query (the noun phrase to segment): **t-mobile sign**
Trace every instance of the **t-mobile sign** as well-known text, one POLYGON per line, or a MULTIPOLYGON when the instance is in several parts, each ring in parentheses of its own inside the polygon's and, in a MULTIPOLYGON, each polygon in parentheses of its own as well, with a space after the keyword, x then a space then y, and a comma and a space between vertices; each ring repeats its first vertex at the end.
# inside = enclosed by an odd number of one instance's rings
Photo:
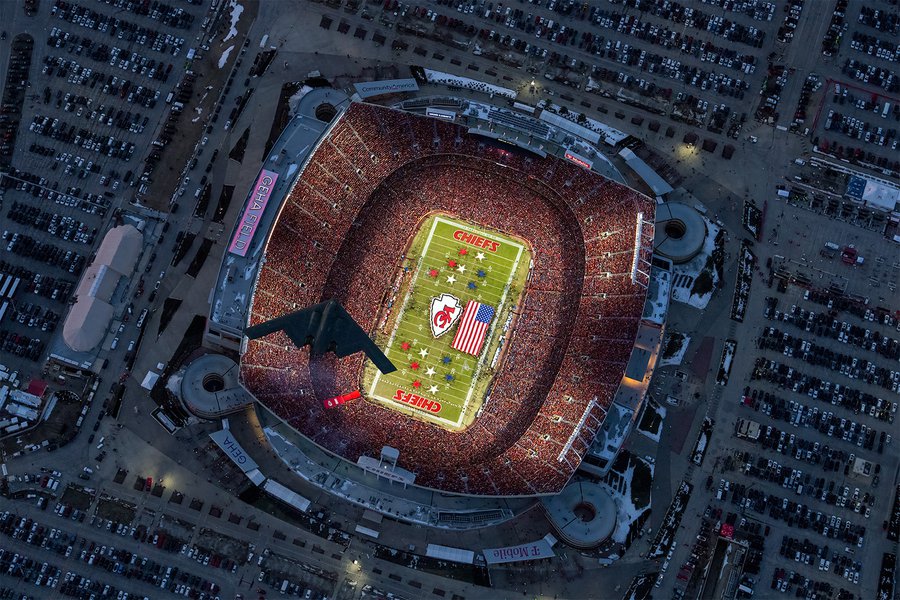
POLYGON ((229 248, 229 251, 239 256, 245 256, 250 245, 258 225, 271 195, 273 187, 278 178, 278 174, 267 170, 262 170, 255 184, 240 220, 229 248))

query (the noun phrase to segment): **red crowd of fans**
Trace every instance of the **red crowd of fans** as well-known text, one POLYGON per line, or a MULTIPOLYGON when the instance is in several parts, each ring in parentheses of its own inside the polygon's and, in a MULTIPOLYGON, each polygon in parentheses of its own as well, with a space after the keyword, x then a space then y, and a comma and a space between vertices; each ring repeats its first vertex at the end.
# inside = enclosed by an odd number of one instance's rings
POLYGON ((629 189, 557 159, 510 152, 449 123, 371 105, 354 103, 316 150, 295 185, 268 244, 252 307, 251 325, 329 298, 337 298, 364 329, 374 331, 388 292, 401 267, 402 253, 422 218, 435 211, 448 213, 529 241, 534 262, 524 298, 516 308, 516 325, 480 416, 467 429, 454 433, 371 402, 359 401, 326 411, 320 401, 360 387, 363 355, 342 359, 329 356, 310 359, 307 349, 296 349, 283 334, 250 341, 241 363, 242 380, 257 397, 299 431, 327 449, 353 460, 361 454, 376 456, 385 444, 401 449, 401 465, 417 473, 416 483, 455 492, 511 495, 556 491, 568 480, 601 425, 629 359, 647 291, 631 280, 636 214, 642 211, 652 223, 653 202, 629 189))

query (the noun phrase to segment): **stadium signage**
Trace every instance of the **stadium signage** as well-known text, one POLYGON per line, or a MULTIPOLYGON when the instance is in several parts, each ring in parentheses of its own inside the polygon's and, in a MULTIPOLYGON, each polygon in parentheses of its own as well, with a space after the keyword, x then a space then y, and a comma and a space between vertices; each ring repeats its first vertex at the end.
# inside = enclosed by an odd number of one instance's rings
POLYGON ((575 153, 570 151, 566 151, 564 156, 568 160, 586 169, 590 170, 592 167, 592 162, 585 158, 575 153))
POLYGON ((245 256, 271 195, 273 187, 278 178, 278 174, 267 170, 263 169, 256 182, 247 203, 243 214, 237 226, 229 248, 230 252, 239 256, 245 256))
POLYGON ((461 230, 457 230, 452 234, 455 240, 472 245, 476 247, 483 248, 491 252, 496 252, 500 246, 500 242, 482 237, 478 235, 461 230))
POLYGON ((483 554, 488 564, 508 563, 512 562, 536 560, 555 557, 555 554, 547 541, 543 540, 539 540, 535 542, 518 545, 500 548, 487 549, 483 550, 483 554))
POLYGON ((460 300, 453 295, 444 293, 441 296, 432 298, 430 310, 430 322, 432 333, 435 338, 439 337, 448 331, 456 322, 462 314, 460 300))
POLYGON ((439 402, 425 398, 416 394, 407 392, 401 389, 397 389, 393 397, 393 400, 404 403, 424 411, 434 413, 441 412, 442 406, 439 402))
POLYGON ((227 437, 222 441, 222 446, 235 462, 242 464, 246 463, 247 458, 243 450, 233 439, 227 437))

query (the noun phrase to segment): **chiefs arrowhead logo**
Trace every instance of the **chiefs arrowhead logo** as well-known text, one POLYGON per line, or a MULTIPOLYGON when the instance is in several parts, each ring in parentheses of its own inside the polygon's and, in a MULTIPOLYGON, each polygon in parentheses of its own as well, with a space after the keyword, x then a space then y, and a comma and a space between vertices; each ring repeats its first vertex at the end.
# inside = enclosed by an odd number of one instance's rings
POLYGON ((461 305, 460 300, 452 295, 445 293, 438 297, 433 298, 431 302, 430 313, 430 323, 432 332, 435 337, 439 337, 448 331, 455 323, 461 315, 461 305))

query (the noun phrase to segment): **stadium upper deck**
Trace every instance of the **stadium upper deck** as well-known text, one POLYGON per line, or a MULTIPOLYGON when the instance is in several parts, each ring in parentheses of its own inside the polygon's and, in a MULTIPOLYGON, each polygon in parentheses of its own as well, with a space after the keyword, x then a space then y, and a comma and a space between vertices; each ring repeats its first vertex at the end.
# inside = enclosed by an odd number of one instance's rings
POLYGON ((528 154, 471 134, 456 125, 367 104, 353 104, 331 127, 305 164, 270 233, 248 323, 255 324, 328 298, 338 297, 362 326, 373 332, 379 308, 400 268, 400 253, 419 218, 437 209, 534 242, 533 266, 507 350, 509 358, 491 385, 486 403, 472 426, 455 434, 361 399, 333 409, 323 409, 322 400, 360 387, 362 358, 309 360, 307 351, 295 349, 283 335, 250 341, 242 358, 241 377, 248 389, 287 423, 324 448, 353 462, 361 455, 376 456, 384 444, 400 449, 400 465, 416 473, 418 485, 460 493, 496 495, 555 494, 569 480, 601 424, 631 353, 646 294, 645 282, 635 266, 648 261, 652 236, 653 202, 632 190, 556 158, 528 154))

